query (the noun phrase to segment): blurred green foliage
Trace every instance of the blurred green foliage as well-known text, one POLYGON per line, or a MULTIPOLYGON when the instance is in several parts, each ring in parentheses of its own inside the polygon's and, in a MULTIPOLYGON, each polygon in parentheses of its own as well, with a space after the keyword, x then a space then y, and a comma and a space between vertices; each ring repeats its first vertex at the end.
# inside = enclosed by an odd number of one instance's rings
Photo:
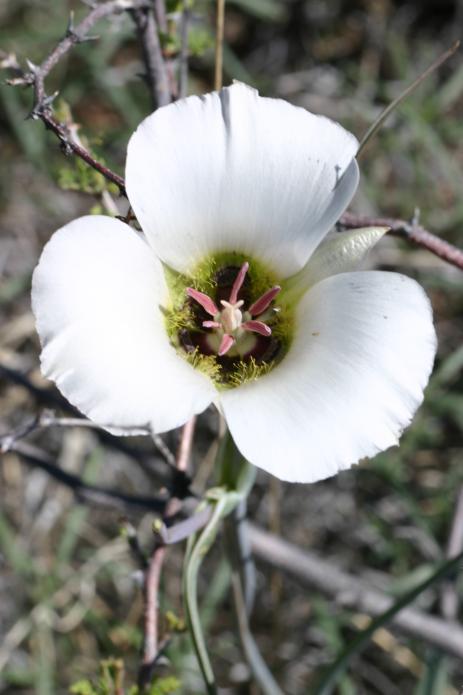
POLYGON ((100 667, 101 673, 99 679, 94 682, 87 679, 76 682, 70 688, 71 695, 113 695, 117 693, 121 694, 125 692, 129 695, 167 695, 178 692, 181 686, 181 682, 176 678, 172 676, 168 676, 163 678, 156 678, 154 682, 142 691, 135 685, 125 689, 124 684, 124 665, 121 659, 108 659, 101 662, 100 667))

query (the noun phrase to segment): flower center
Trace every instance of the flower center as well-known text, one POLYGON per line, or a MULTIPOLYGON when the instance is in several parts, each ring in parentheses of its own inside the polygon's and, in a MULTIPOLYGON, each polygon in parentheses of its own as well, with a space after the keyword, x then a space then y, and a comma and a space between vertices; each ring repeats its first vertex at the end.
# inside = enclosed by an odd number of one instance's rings
POLYGON ((195 368, 207 374, 219 389, 233 388, 251 380, 256 380, 272 369, 285 355, 291 342, 294 320, 292 308, 284 300, 280 307, 275 305, 275 301, 281 290, 275 275, 256 259, 248 259, 237 252, 220 252, 206 258, 194 269, 189 277, 180 275, 165 267, 166 279, 170 290, 171 308, 166 309, 166 329, 171 342, 182 356, 195 368))
POLYGON ((232 286, 228 301, 221 298, 220 303, 223 308, 219 309, 214 301, 210 296, 191 287, 186 288, 186 294, 203 308, 213 319, 202 320, 202 327, 211 330, 206 343, 220 358, 228 353, 244 356, 253 350, 258 342, 256 338, 250 339, 249 333, 267 337, 271 337, 272 329, 265 321, 272 317, 272 312, 277 312, 276 307, 269 314, 268 309, 281 288, 278 284, 265 291, 245 312, 241 310, 245 302, 238 297, 249 268, 247 260, 241 267, 232 286))

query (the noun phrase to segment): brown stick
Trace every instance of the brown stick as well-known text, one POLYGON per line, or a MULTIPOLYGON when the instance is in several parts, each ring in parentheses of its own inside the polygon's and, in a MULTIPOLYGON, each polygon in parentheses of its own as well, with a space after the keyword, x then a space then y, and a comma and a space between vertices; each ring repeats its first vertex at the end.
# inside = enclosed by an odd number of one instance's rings
POLYGON ((126 194, 124 179, 104 165, 99 162, 84 148, 74 140, 67 127, 63 124, 58 122, 53 116, 51 110, 45 109, 33 117, 40 118, 47 128, 56 134, 61 142, 63 149, 66 154, 72 153, 79 157, 94 169, 100 173, 109 181, 117 185, 122 196, 126 194))
POLYGON ((147 75, 147 81, 149 86, 154 108, 166 105, 172 102, 168 75, 163 55, 159 38, 158 26, 154 13, 151 9, 137 9, 132 12, 132 14, 137 30, 142 48, 144 61, 147 75))
MULTIPOLYGON (((159 642, 159 596, 162 571, 166 555, 167 547, 159 538, 155 545, 145 577, 144 646, 143 659, 138 678, 139 687, 144 688, 150 683, 155 665, 160 653, 159 642)), ((178 470, 185 472, 187 469, 193 442, 196 418, 194 417, 184 425, 181 436, 176 463, 178 470)), ((173 496, 167 504, 164 519, 171 517, 177 513, 181 505, 180 501, 173 496)))
POLYGON ((189 57, 188 36, 190 17, 190 11, 185 2, 182 12, 180 24, 181 45, 179 59, 179 98, 186 98, 188 91, 188 63, 189 57))
POLYGON ((46 472, 56 480, 72 490, 80 502, 94 504, 101 508, 120 509, 121 513, 134 508, 150 509, 154 512, 161 513, 166 509, 170 499, 167 493, 159 497, 136 495, 131 495, 113 488, 108 488, 93 484, 87 483, 80 477, 64 470, 55 464, 54 460, 49 455, 33 445, 21 441, 17 441, 8 445, 8 450, 3 452, 0 449, 0 456, 12 452, 18 454, 25 462, 46 472))
POLYGON ((35 92, 35 106, 45 107, 48 98, 45 91, 44 80, 66 53, 75 45, 90 40, 95 37, 89 37, 88 33, 99 20, 111 15, 132 9, 146 7, 148 0, 110 0, 94 7, 91 12, 74 28, 71 16, 66 35, 44 61, 38 66, 30 65, 30 73, 24 76, 23 84, 32 84, 35 92))
MULTIPOLYGON (((463 548, 463 487, 460 487, 457 497, 445 556, 449 559, 459 554, 463 548)), ((441 613, 446 620, 456 620, 458 615, 460 600, 455 578, 450 578, 442 582, 440 607, 441 613)))
POLYGON ((216 0, 217 7, 216 14, 216 31, 215 54, 215 66, 214 89, 218 91, 222 88, 223 78, 223 48, 224 36, 225 14, 225 0, 216 0))
POLYGON ((443 260, 463 270, 463 251, 451 244, 431 233, 420 225, 406 222, 405 220, 393 218, 356 215, 352 213, 347 212, 343 214, 338 223, 339 226, 346 229, 352 229, 372 226, 385 227, 389 227, 389 233, 393 235, 406 239, 426 249, 443 260))
MULTIPOLYGON (((356 576, 347 573, 314 553, 304 550, 254 525, 250 525, 249 530, 253 552, 264 562, 285 572, 305 586, 315 589, 337 601, 341 605, 375 616, 381 614, 391 606, 394 599, 379 590, 370 586, 356 576)), ((463 630, 458 623, 444 620, 424 613, 412 607, 406 607, 392 619, 392 624, 405 634, 425 641, 454 656, 463 658, 463 630)))
POLYGON ((154 0, 155 11, 157 22, 161 31, 165 34, 167 34, 168 28, 166 6, 165 0, 154 0))

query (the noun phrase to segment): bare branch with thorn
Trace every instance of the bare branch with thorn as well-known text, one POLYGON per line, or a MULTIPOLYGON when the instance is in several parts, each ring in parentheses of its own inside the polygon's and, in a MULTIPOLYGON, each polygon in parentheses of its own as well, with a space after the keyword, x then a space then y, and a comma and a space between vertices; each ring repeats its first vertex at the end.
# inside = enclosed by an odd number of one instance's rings
POLYGON ((393 218, 358 215, 348 212, 343 214, 338 223, 338 228, 351 229, 374 226, 389 228, 389 234, 405 239, 429 251, 443 260, 463 270, 463 251, 455 246, 433 234, 414 221, 410 222, 400 219, 393 218))
POLYGON ((30 118, 42 120, 46 127, 57 135, 66 154, 73 153, 99 172, 108 180, 117 185, 121 193, 125 195, 124 179, 99 162, 76 140, 65 124, 58 122, 53 115, 52 104, 58 93, 47 95, 45 87, 45 80, 51 71, 68 52, 73 47, 78 44, 96 38, 88 33, 99 20, 124 11, 138 11, 150 5, 146 0, 110 0, 99 4, 90 3, 91 11, 79 24, 74 25, 73 15, 71 14, 65 36, 39 66, 27 61, 28 71, 20 71, 17 61, 11 58, 7 64, 3 61, 3 66, 14 70, 17 75, 6 82, 12 86, 32 86, 34 91, 34 101, 30 114, 30 118))

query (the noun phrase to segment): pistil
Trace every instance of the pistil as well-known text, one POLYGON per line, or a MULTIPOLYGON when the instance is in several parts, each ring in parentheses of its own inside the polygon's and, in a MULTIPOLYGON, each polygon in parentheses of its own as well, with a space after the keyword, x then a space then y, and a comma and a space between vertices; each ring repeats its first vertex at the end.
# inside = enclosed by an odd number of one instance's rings
POLYGON ((197 303, 211 316, 212 320, 202 320, 202 327, 211 330, 215 339, 208 344, 214 344, 214 350, 218 356, 227 355, 234 345, 238 348, 248 343, 245 339, 246 333, 255 333, 265 337, 271 336, 273 330, 264 321, 258 319, 268 318, 262 316, 270 306, 280 290, 280 286, 273 286, 255 301, 251 305, 248 310, 243 310, 244 300, 238 298, 249 268, 249 263, 245 262, 241 267, 234 281, 228 300, 220 300, 221 310, 211 297, 189 286, 186 290, 186 294, 197 303))

